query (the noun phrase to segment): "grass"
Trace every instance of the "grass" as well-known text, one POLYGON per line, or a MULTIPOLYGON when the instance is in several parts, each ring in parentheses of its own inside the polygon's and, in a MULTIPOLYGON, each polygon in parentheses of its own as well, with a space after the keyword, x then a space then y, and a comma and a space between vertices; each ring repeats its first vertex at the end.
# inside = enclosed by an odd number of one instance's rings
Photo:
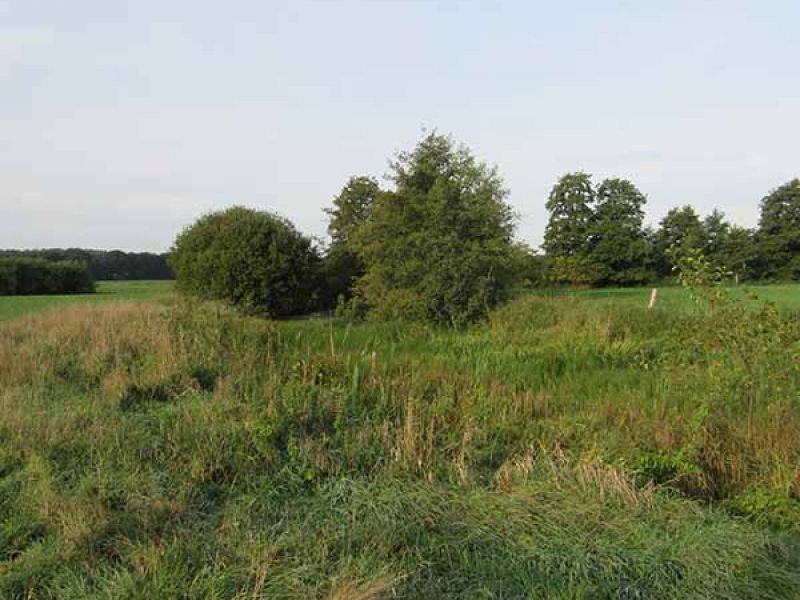
POLYGON ((646 311, 638 295, 523 298, 492 313, 491 323, 462 332, 398 323, 357 325, 320 320, 277 323, 242 317, 213 304, 188 303, 171 296, 152 301, 70 305, 0 325, 0 598, 323 598, 798 598, 800 592, 800 376, 796 365, 800 328, 794 315, 730 299, 703 311, 681 298, 646 311))
MULTIPOLYGON (((608 288, 584 290, 569 290, 565 289, 543 290, 533 290, 534 294, 548 297, 557 296, 573 296, 590 299, 613 304, 618 306, 622 305, 641 308, 647 306, 650 296, 651 288, 608 288)), ((800 284, 772 284, 770 285, 742 285, 734 289, 743 296, 754 295, 760 300, 773 303, 785 309, 792 310, 800 310, 800 284)), ((687 310, 691 308, 693 303, 691 296, 686 289, 676 286, 660 286, 658 293, 657 305, 672 310, 687 310)))
POLYGON ((142 300, 169 293, 172 289, 173 281, 106 281, 98 283, 96 294, 49 295, 35 296, 0 296, 0 322, 14 319, 25 315, 53 309, 57 309, 78 303, 103 303, 108 301, 129 300, 142 300))

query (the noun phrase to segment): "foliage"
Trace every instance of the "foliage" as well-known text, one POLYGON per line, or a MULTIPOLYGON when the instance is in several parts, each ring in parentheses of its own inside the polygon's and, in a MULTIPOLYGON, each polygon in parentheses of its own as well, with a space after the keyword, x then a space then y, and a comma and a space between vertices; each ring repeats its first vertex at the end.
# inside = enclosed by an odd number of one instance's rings
POLYGON ((649 250, 643 227, 645 196, 628 180, 615 178, 603 180, 597 188, 595 193, 596 201, 591 226, 591 246, 590 255, 598 273, 597 282, 601 285, 628 285, 641 284, 651 279, 646 259, 649 250))
POLYGON ((513 215, 505 201, 506 191, 496 170, 478 162, 466 148, 456 146, 451 138, 433 133, 424 138, 413 151, 400 153, 391 166, 395 189, 378 195, 368 220, 357 229, 352 244, 367 270, 357 283, 357 292, 369 307, 374 318, 404 318, 459 326, 484 319, 489 309, 506 297, 513 279, 513 215))
POLYGON ((552 189, 546 205, 550 213, 543 246, 553 263, 553 271, 556 282, 584 285, 630 285, 644 282, 652 278, 648 266, 649 243, 643 227, 645 196, 629 181, 616 178, 603 180, 596 188, 592 183, 590 174, 580 172, 564 175, 552 189))
POLYGON ((55 248, 31 250, 0 250, 0 257, 16 257, 41 258, 51 261, 73 261, 85 263, 92 279, 96 281, 127 280, 166 280, 173 279, 174 275, 167 263, 167 255, 144 252, 125 252, 118 250, 90 250, 75 248, 63 249, 55 248))
POLYGON ((318 258, 309 239, 300 234, 288 221, 273 214, 240 207, 233 207, 225 210, 207 214, 179 234, 171 250, 170 263, 175 272, 179 289, 202 298, 223 300, 247 312, 278 316, 302 314, 314 308, 318 271, 318 258))
POLYGON ((51 261, 39 258, 17 257, 0 257, 0 295, 29 295, 52 294, 91 293, 95 290, 94 283, 85 264, 77 261, 51 261))
POLYGON ((659 261, 657 267, 659 276, 664 277, 668 276, 673 272, 675 265, 675 256, 684 254, 695 249, 702 249, 705 243, 705 236, 701 219, 693 207, 686 205, 682 207, 670 209, 661 221, 660 226, 655 236, 655 250, 659 261))
POLYGON ((761 220, 756 231, 731 224, 720 210, 715 209, 703 219, 690 204, 670 209, 655 230, 643 227, 645 196, 628 180, 608 178, 595 187, 588 173, 577 172, 563 175, 552 189, 546 205, 550 214, 544 237, 545 259, 551 267, 551 282, 587 286, 634 285, 671 278, 677 265, 675 258, 697 250, 731 273, 736 282, 759 280, 792 280, 800 277, 800 180, 793 180, 771 192, 761 203, 761 220))
POLYGON ((554 257, 568 257, 587 255, 595 195, 595 191, 591 182, 591 175, 581 172, 563 175, 550 192, 546 205, 550 215, 545 232, 543 246, 547 254, 554 257))
POLYGON ((518 243, 514 245, 512 254, 513 268, 515 275, 515 280, 521 285, 527 288, 545 287, 550 283, 551 273, 551 266, 547 258, 523 243, 518 243))
POLYGON ((761 202, 761 212, 758 233, 763 272, 763 277, 777 279, 800 279, 800 179, 796 178, 772 191, 761 202))
POLYGON ((328 227, 331 243, 325 255, 323 269, 325 274, 327 295, 334 301, 340 297, 345 301, 352 297, 354 281, 364 274, 364 265, 356 254, 352 241, 356 229, 368 219, 380 190, 377 182, 371 177, 361 176, 350 179, 333 202, 333 208, 325 210, 330 218, 328 227))

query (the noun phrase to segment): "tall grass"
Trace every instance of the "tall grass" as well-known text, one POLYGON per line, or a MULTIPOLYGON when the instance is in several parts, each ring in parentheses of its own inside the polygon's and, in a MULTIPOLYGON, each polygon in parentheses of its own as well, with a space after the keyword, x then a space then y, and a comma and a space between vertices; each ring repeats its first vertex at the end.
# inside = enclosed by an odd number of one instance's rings
POLYGON ((776 313, 636 310, 579 299, 523 298, 493 314, 489 325, 461 332, 401 324, 357 325, 326 321, 275 323, 240 317, 216 305, 123 303, 42 314, 0 326, 0 598, 678 598, 794 598, 800 596, 800 430, 796 357, 799 336, 791 318, 776 313))

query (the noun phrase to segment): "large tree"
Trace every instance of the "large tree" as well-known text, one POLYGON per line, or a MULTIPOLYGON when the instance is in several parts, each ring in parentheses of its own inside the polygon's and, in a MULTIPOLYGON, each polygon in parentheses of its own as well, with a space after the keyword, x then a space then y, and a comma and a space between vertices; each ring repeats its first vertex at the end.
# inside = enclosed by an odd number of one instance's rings
POLYGON ((552 189, 545 206, 550 214, 544 237, 543 247, 547 255, 553 259, 556 280, 574 283, 594 283, 599 276, 590 256, 592 222, 594 217, 593 208, 595 193, 591 180, 591 175, 580 171, 562 176, 552 189))
POLYGON ((331 240, 324 262, 327 302, 331 303, 340 298, 351 298, 354 281, 364 273, 364 266, 354 250, 352 240, 355 232, 369 217, 376 199, 381 190, 376 180, 368 176, 351 177, 333 202, 333 207, 325 211, 330 217, 328 230, 331 240))
POLYGON ((648 243, 643 226, 645 197, 632 182, 624 179, 614 178, 605 180, 596 188, 594 213, 591 221, 589 241, 591 263, 597 275, 597 283, 604 285, 612 284, 625 285, 643 283, 649 279, 651 275, 648 270, 648 243))
POLYGON ((659 276, 664 277, 670 276, 678 258, 693 249, 703 249, 705 244, 705 231, 700 217, 693 207, 689 205, 670 209, 661 221, 660 226, 654 237, 655 246, 654 251, 657 258, 657 272, 659 276))
POLYGON ((785 279, 800 279, 800 179, 796 178, 769 193, 761 202, 761 212, 758 233, 762 265, 764 270, 763 275, 770 278, 785 279))
POLYGON ((632 284, 645 282, 650 276, 648 270, 649 242, 643 227, 645 197, 630 181, 617 178, 605 179, 596 188, 592 183, 590 174, 580 172, 563 175, 551 191, 546 206, 550 214, 543 246, 552 264, 556 281, 589 285, 632 284))
POLYGON ((716 262, 722 266, 738 280, 761 278, 758 268, 758 249, 755 234, 753 230, 735 225, 730 225, 722 242, 719 253, 715 258, 716 262))
POLYGON ((727 246, 728 238, 730 234, 731 226, 727 221, 723 212, 716 208, 702 221, 703 229, 702 239, 703 245, 703 250, 706 257, 716 264, 721 264, 724 260, 724 256, 727 250, 727 246))
POLYGON ((488 310, 507 295, 513 271, 513 214, 505 200, 507 193, 496 169, 476 160, 468 149, 456 145, 450 137, 432 133, 421 140, 413 151, 400 153, 390 165, 394 191, 379 194, 368 219, 354 234, 354 247, 367 270, 356 286, 358 293, 377 318, 403 317, 459 326, 485 318, 488 310))

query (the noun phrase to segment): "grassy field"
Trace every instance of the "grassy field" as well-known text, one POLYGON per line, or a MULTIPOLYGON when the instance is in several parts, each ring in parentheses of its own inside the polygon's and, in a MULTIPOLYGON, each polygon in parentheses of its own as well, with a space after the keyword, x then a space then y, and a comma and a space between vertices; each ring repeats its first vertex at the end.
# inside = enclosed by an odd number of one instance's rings
POLYGON ((10 320, 21 316, 46 310, 62 308, 74 304, 99 303, 122 300, 142 300, 165 294, 172 290, 173 281, 108 281, 98 283, 96 294, 49 295, 37 296, 0 296, 0 322, 10 320))
MULTIPOLYGON (((647 306, 650 296, 651 288, 610 288, 606 289, 578 290, 538 290, 531 292, 535 295, 549 297, 561 297, 565 296, 585 298, 616 305, 634 308, 647 306)), ((736 292, 742 296, 753 296, 761 301, 774 303, 781 308, 791 310, 800 310, 800 284, 775 284, 773 285, 743 285, 735 288, 736 292)), ((659 287, 658 293, 657 306, 671 310, 686 310, 693 308, 693 300, 685 288, 675 286, 659 287)))
MULTIPOLYGON (((0 598, 26 599, 319 598, 328 600, 398 598, 800 598, 800 325, 790 311, 773 311, 735 297, 700 311, 682 289, 666 289, 656 310, 646 311, 647 290, 584 292, 575 297, 525 296, 494 312, 488 325, 459 332, 406 324, 357 324, 320 320, 277 323, 242 317, 216 305, 187 303, 176 298, 73 305, 0 324, 0 598)), ((757 290, 786 309, 794 309, 795 287, 757 290)))

